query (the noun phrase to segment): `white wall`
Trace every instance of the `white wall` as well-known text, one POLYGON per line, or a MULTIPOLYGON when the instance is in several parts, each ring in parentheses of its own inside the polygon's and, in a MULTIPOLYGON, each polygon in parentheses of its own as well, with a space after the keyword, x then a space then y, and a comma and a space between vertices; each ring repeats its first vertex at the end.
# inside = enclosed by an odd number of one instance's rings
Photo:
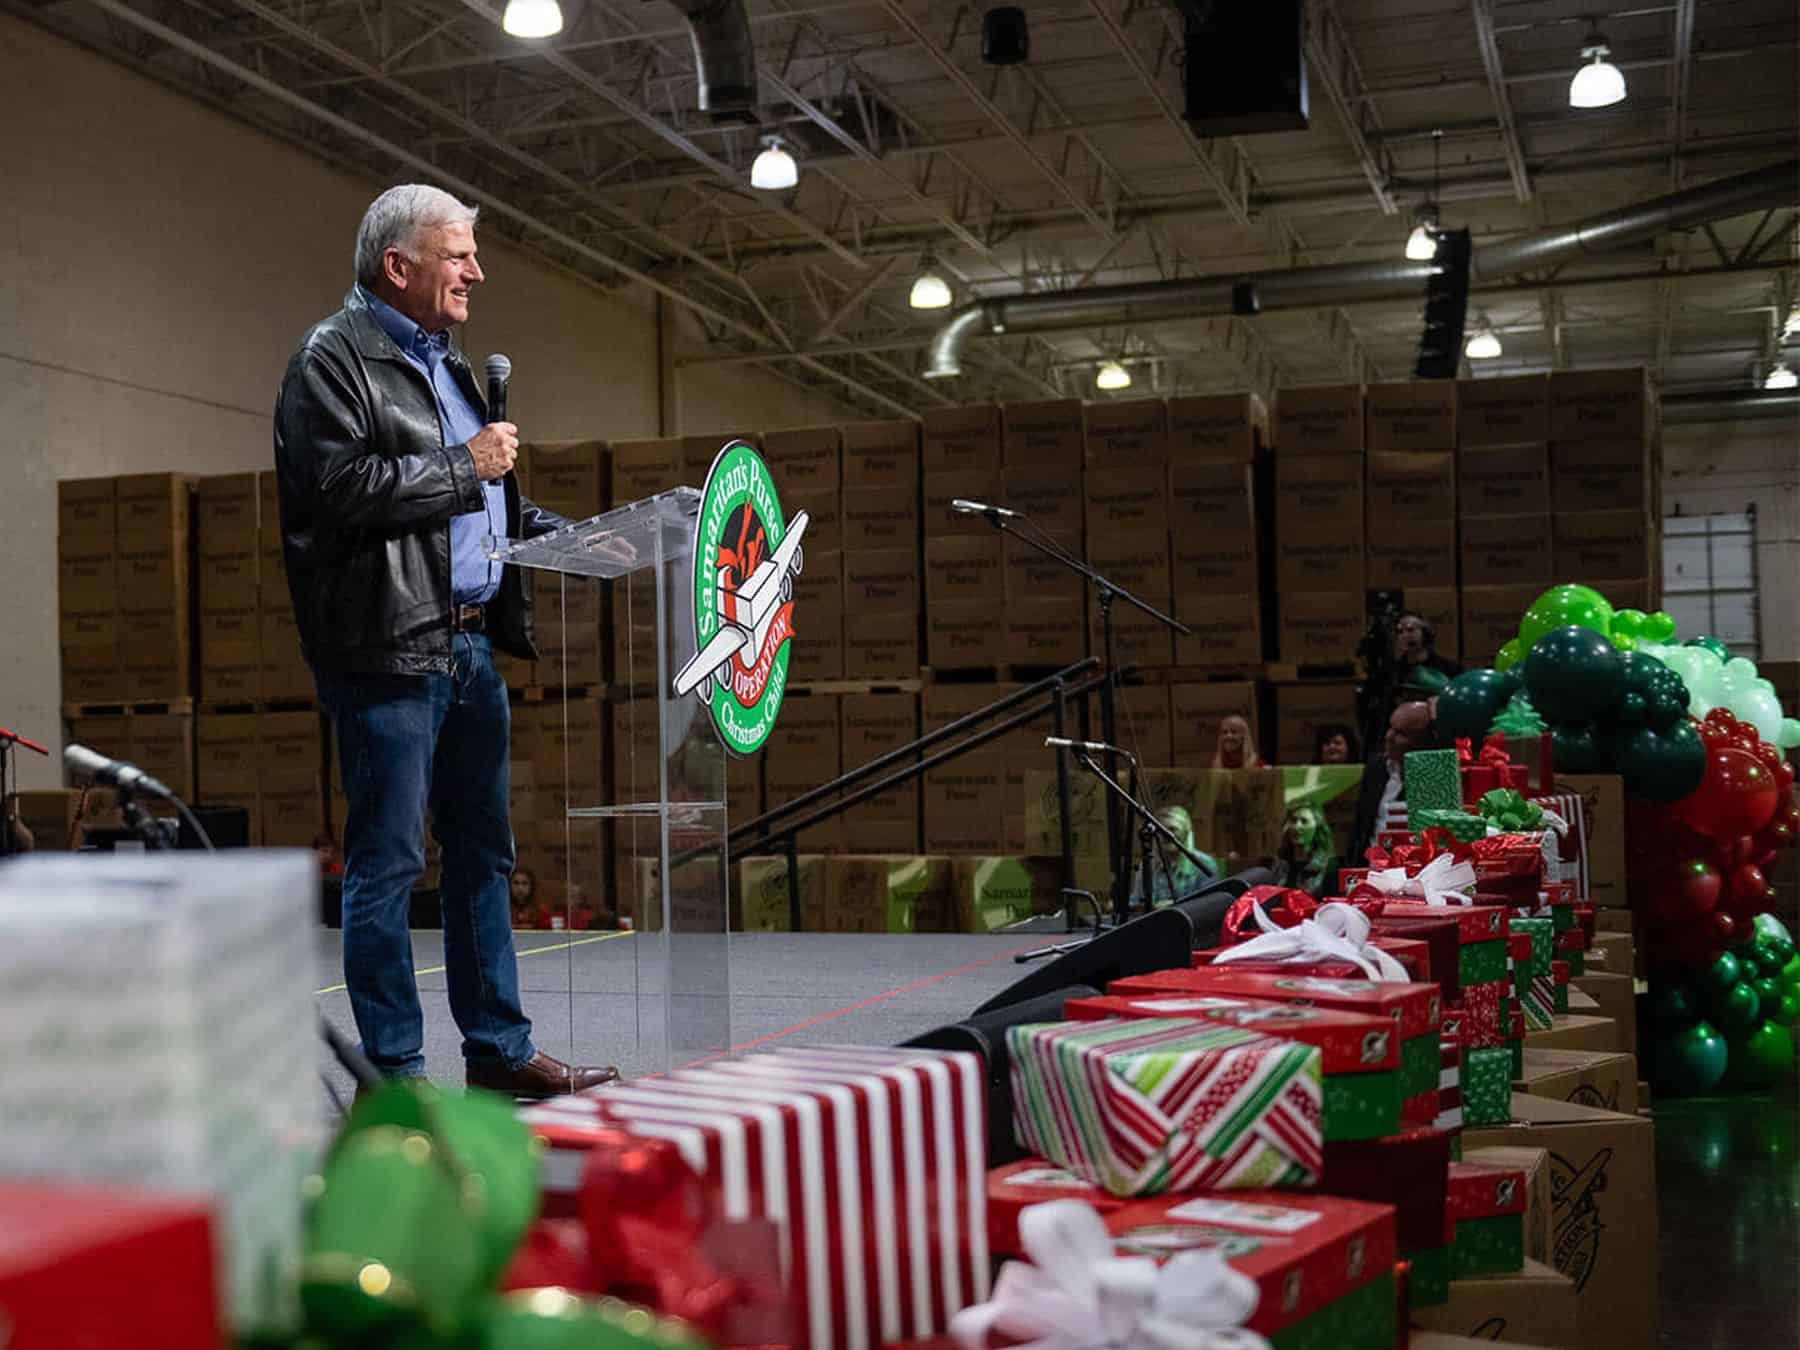
POLYGON ((1740 512, 1755 504, 1762 660, 1800 660, 1800 418, 1781 418, 1712 423, 1677 423, 1664 428, 1664 515, 1740 512))
MULTIPOLYGON (((352 240, 361 212, 384 184, 361 180, 20 20, 0 14, 0 179, 8 190, 0 221, 0 450, 7 471, 0 501, 0 550, 9 584, 0 589, 0 722, 60 748, 60 683, 55 585, 56 479, 177 469, 204 475, 270 465, 269 414, 283 369, 302 331, 338 306, 350 283, 352 240)), ((480 239, 488 285, 477 292, 463 344, 475 360, 502 349, 516 364, 511 410, 527 438, 636 437, 688 431, 758 428, 840 419, 846 411, 745 365, 678 382, 660 418, 655 304, 644 291, 607 293, 488 236, 480 239)), ((58 763, 25 756, 20 764, 23 787, 55 786, 58 763)))

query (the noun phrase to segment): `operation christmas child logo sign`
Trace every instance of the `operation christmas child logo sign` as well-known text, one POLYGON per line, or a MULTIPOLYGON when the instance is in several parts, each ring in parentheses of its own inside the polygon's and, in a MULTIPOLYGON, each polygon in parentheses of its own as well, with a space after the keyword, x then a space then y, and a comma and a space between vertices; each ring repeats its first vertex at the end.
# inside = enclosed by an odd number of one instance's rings
POLYGON ((802 540, 810 517, 803 509, 787 524, 769 470, 753 447, 733 440, 716 457, 705 482, 695 527, 693 574, 696 654, 676 676, 673 687, 677 697, 693 693, 706 705, 723 744, 735 754, 750 755, 762 747, 776 722, 786 685, 793 625, 793 581, 803 568, 802 540))

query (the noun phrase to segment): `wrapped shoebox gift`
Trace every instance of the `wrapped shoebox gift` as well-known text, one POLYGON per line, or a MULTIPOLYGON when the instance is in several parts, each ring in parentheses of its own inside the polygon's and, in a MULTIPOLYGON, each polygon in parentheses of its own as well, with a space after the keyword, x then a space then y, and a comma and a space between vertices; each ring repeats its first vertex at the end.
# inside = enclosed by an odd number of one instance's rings
POLYGON ((1420 810, 1459 811, 1463 804, 1459 764, 1456 749, 1408 751, 1403 759, 1403 781, 1409 828, 1416 831, 1423 827, 1414 818, 1420 810))
POLYGON ((1505 980, 1464 985, 1461 998, 1448 1007, 1460 1015, 1462 1044, 1466 1047, 1490 1048, 1504 1046, 1507 1041, 1509 1003, 1511 987, 1505 980))
POLYGON ((1566 928, 1555 933, 1552 946, 1557 960, 1567 961, 1572 979, 1587 974, 1586 955, 1588 947, 1588 936, 1577 926, 1566 928))
POLYGON ((1417 832, 1440 831, 1458 843, 1470 844, 1487 836, 1490 824, 1480 814, 1460 809, 1450 810, 1425 807, 1415 807, 1408 811, 1408 827, 1417 832))
POLYGON ((1471 844, 1472 862, 1476 875, 1475 888, 1478 895, 1497 897, 1487 903, 1503 903, 1508 906, 1529 906, 1537 903, 1546 882, 1542 838, 1540 834, 1492 834, 1471 844))
POLYGON ((1570 1012, 1570 964, 1564 960, 1552 960, 1552 985, 1554 1005, 1557 1013, 1565 1014, 1570 1012))
POLYGON ((1395 1206, 1397 1245, 1402 1253, 1442 1245, 1448 1169, 1451 1159, 1451 1135, 1446 1131, 1426 1126, 1409 1128, 1378 1139, 1326 1143, 1324 1173, 1318 1189, 1323 1193, 1395 1206))
MULTIPOLYGON (((1220 961, 1221 956, 1235 948, 1223 946, 1193 951, 1191 964, 1197 967, 1218 964, 1236 970, 1264 973, 1284 973, 1313 975, 1321 978, 1354 980, 1367 978, 1367 972, 1349 961, 1326 959, 1249 959, 1220 961)), ((1412 982, 1428 982, 1432 979, 1429 947, 1424 942, 1387 935, 1372 935, 1367 944, 1396 960, 1412 982)))
POLYGON ((1410 1270, 1408 1283, 1409 1311, 1442 1305, 1449 1299, 1453 1264, 1453 1251, 1450 1244, 1443 1243, 1438 1246, 1415 1251, 1409 1255, 1410 1270))
POLYGON ((1513 932, 1525 936, 1530 942, 1530 956, 1521 973, 1515 973, 1515 986, 1518 990, 1527 1029, 1549 1029, 1555 1013, 1554 1004, 1552 963, 1553 921, 1547 918, 1520 918, 1515 916, 1511 922, 1513 932))
POLYGON ((1449 919, 1455 921, 1457 948, 1455 955, 1456 980, 1459 985, 1504 981, 1507 976, 1507 955, 1506 938, 1510 930, 1508 911, 1503 907, 1475 905, 1429 905, 1388 899, 1374 918, 1376 933, 1395 932, 1409 936, 1395 921, 1408 918, 1449 919))
MULTIPOLYGON (((1439 1044, 1438 1111, 1434 1124, 1437 1129, 1453 1132, 1460 1131, 1464 1122, 1461 1088, 1462 1049, 1460 1041, 1459 1020, 1446 1016, 1444 1038, 1439 1044)), ((1456 1146, 1453 1140, 1452 1147, 1454 1153, 1456 1146)))
POLYGON ((1322 1168, 1322 1055, 1317 1048, 1239 1028, 1180 1019, 1024 1024, 1008 1029, 1016 1137, 1023 1148, 1120 1196, 1151 1195, 1170 1190, 1311 1186, 1322 1168))
POLYGON ((182 1192, 0 1179, 0 1343, 21 1350, 50 1350, 61 1347, 219 1347, 224 1341, 215 1271, 214 1228, 207 1197, 182 1192))
POLYGON ((1147 1255, 1164 1260, 1186 1250, 1205 1249, 1220 1251, 1234 1268, 1256 1281, 1260 1296, 1255 1310, 1244 1327, 1267 1338, 1276 1350, 1391 1350, 1396 1343, 1395 1244, 1393 1209, 1386 1205, 1317 1194, 1267 1191, 1169 1197, 1123 1206, 1105 1219, 1120 1255, 1147 1255))
POLYGON ((1464 1125, 1469 1127, 1502 1123, 1510 1118, 1512 1071, 1512 1053, 1508 1046, 1472 1047, 1464 1042, 1459 1083, 1464 1125))
POLYGON ((1019 1256, 1025 1254, 1018 1230, 1019 1213, 1029 1206, 1059 1200, 1072 1199, 1084 1201, 1104 1216, 1126 1202, 1070 1171, 1038 1158, 1027 1158, 989 1171, 987 1181, 987 1209, 990 1252, 996 1256, 1019 1256))
POLYGON ((1129 997, 1169 994, 1203 994, 1301 1004, 1389 1019, 1399 1038, 1400 1089, 1403 1099, 1431 1091, 1435 1085, 1441 1004, 1438 987, 1430 984, 1338 980, 1283 972, 1270 974, 1240 971, 1230 967, 1210 967, 1152 972, 1111 982, 1107 993, 1129 997))
POLYGON ((1446 1215, 1455 1224, 1452 1246, 1452 1275, 1453 1279, 1519 1270, 1524 1260, 1524 1217, 1528 1203, 1525 1172, 1466 1160, 1450 1162, 1446 1185, 1446 1215))
POLYGON ((32 855, 0 868, 0 1169, 0 1175, 70 1182, 114 1182, 203 1193, 213 1206, 223 1289, 234 1324, 258 1329, 285 1326, 297 1313, 290 1279, 300 1260, 301 1183, 323 1143, 317 1079, 309 1068, 317 1062, 317 872, 310 853, 236 850, 226 854, 32 855))
POLYGON ((1525 1260, 1551 1261, 1551 1218, 1555 1194, 1549 1153, 1544 1148, 1488 1146, 1465 1150, 1464 1161, 1518 1173, 1523 1177, 1525 1198, 1522 1216, 1522 1249, 1525 1260))
POLYGON ((1468 738, 1458 738, 1456 745, 1461 781, 1462 804, 1473 807, 1488 791, 1511 789, 1523 792, 1528 788, 1528 773, 1525 767, 1510 762, 1502 738, 1490 735, 1477 752, 1468 738))
POLYGON ((1486 743, 1500 746, 1510 763, 1524 769, 1526 781, 1523 789, 1535 794, 1551 791, 1554 781, 1553 744, 1551 732, 1547 728, 1541 732, 1526 734, 1499 731, 1489 736, 1486 743))
POLYGON ((1323 1139, 1330 1141, 1374 1138, 1394 1133, 1400 1122, 1399 1037, 1391 1019, 1277 1002, 1214 994, 1169 994, 1132 997, 1112 995, 1067 1000, 1063 1015, 1070 1020, 1193 1018, 1200 1021, 1241 1028, 1317 1047, 1321 1054, 1323 1139))
POLYGON ((1445 912, 1445 917, 1433 917, 1441 911, 1421 906, 1403 911, 1383 901, 1382 912, 1372 917, 1377 937, 1394 936, 1425 943, 1427 949, 1432 981, 1438 986, 1445 1002, 1460 997, 1461 983, 1459 976, 1460 925, 1445 912))
POLYGON ((521 1115, 545 1144, 544 1173, 549 1202, 609 1125, 676 1141, 691 1166, 718 1185, 726 1219, 764 1219, 774 1223, 798 1346, 863 1347, 940 1333, 958 1309, 986 1296, 989 1276, 985 1152, 985 1082, 975 1055, 910 1049, 806 1047, 730 1060, 527 1108, 521 1115))

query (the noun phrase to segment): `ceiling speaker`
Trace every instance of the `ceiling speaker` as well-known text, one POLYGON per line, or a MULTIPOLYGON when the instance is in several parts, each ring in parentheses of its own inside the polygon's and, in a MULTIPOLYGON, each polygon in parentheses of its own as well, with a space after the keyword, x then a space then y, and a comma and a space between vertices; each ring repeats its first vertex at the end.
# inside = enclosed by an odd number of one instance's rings
POLYGON ((1021 7, 1006 6, 989 9, 983 17, 981 57, 985 63, 995 65, 1008 65, 1021 63, 1027 60, 1029 53, 1029 37, 1025 13, 1021 7))
POLYGON ((1457 376, 1462 358, 1471 262, 1471 241, 1468 229, 1438 232, 1436 258, 1439 268, 1427 283, 1427 300, 1414 377, 1422 379, 1451 379, 1457 376))

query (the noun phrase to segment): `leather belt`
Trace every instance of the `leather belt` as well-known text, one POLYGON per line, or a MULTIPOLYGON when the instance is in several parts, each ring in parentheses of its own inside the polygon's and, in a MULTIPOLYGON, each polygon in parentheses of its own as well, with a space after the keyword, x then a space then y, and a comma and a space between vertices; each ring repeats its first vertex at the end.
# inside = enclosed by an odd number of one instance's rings
POLYGON ((484 633, 486 625, 485 606, 478 604, 464 604, 455 607, 452 614, 452 631, 459 632, 484 633))

